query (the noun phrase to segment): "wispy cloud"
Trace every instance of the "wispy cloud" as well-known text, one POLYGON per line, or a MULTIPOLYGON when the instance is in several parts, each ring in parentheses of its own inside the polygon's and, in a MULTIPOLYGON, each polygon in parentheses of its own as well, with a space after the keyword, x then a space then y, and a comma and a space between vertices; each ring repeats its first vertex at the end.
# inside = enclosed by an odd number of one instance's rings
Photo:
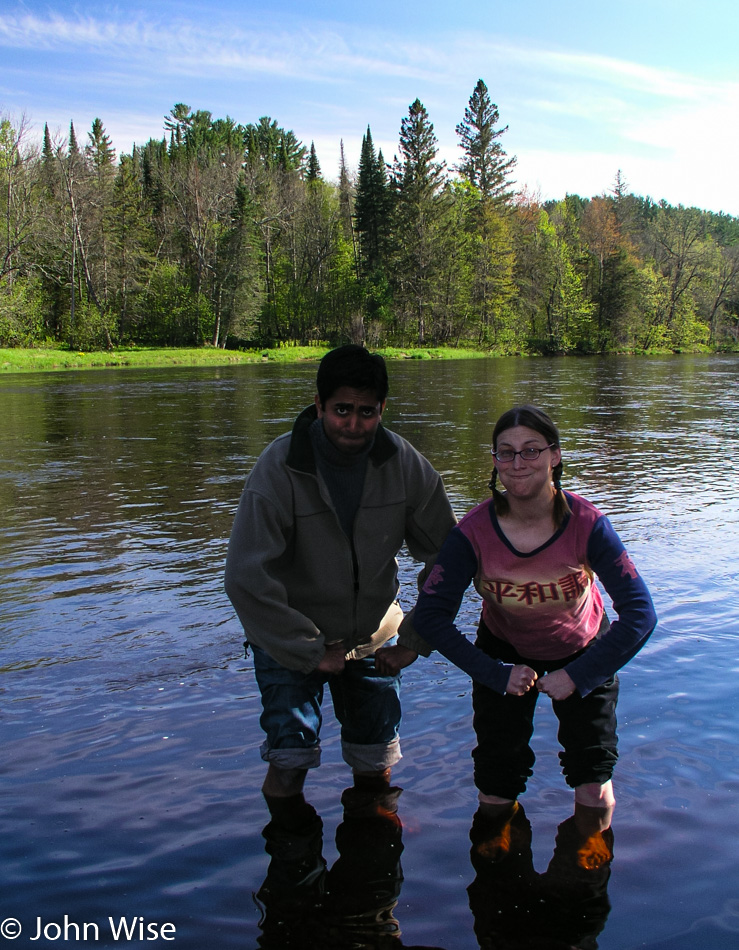
POLYGON ((41 51, 74 51, 117 61, 154 62, 159 70, 198 74, 207 69, 233 74, 260 74, 315 81, 340 76, 414 77, 420 80, 440 83, 469 72, 472 65, 485 66, 499 74, 511 71, 528 76, 529 80, 554 81, 578 90, 583 82, 617 88, 625 95, 633 93, 670 101, 697 102, 723 93, 724 86, 692 75, 599 55, 518 45, 461 32, 432 41, 414 41, 385 30, 362 30, 350 25, 295 21, 290 30, 256 21, 250 26, 214 14, 208 21, 198 22, 126 10, 125 14, 67 15, 51 11, 45 17, 34 13, 6 13, 0 20, 0 47, 41 51))
POLYGON ((690 100, 698 99, 710 93, 716 88, 716 84, 686 73, 679 73, 673 70, 661 69, 625 60, 577 52, 566 52, 507 47, 502 53, 511 61, 563 78, 574 80, 580 79, 669 99, 680 98, 690 100))
MULTIPOLYGON (((368 122, 389 158, 396 147, 393 140, 409 102, 418 94, 429 109, 443 156, 451 165, 459 158, 455 129, 476 79, 483 76, 500 107, 502 122, 509 125, 505 146, 520 157, 520 180, 548 179, 548 192, 587 190, 594 168, 606 186, 617 168, 639 168, 645 191, 654 192, 649 176, 661 182, 676 181, 675 191, 697 187, 699 161, 714 172, 714 197, 704 205, 716 207, 721 191, 734 190, 731 163, 739 147, 734 119, 739 109, 739 83, 696 76, 689 69, 661 68, 623 58, 565 48, 562 41, 515 42, 492 32, 450 29, 417 33, 295 16, 278 20, 268 11, 229 13, 226 4, 189 9, 160 4, 144 9, 133 6, 91 13, 31 12, 21 7, 0 17, 0 53, 9 63, 2 78, 7 100, 16 111, 28 109, 30 102, 11 92, 30 89, 40 76, 55 77, 41 98, 44 119, 82 112, 102 115, 109 128, 135 131, 136 141, 161 132, 161 115, 172 101, 201 101, 203 106, 247 122, 270 109, 305 139, 316 137, 327 154, 343 138, 354 153, 368 122)), ((121 151, 130 147, 124 136, 116 143, 121 151)))
POLYGON ((201 74, 205 69, 216 69, 225 73, 273 75, 318 80, 353 71, 365 75, 433 77, 434 72, 428 65, 433 60, 427 47, 411 43, 381 42, 375 54, 367 54, 367 40, 349 30, 344 34, 330 28, 298 27, 292 30, 250 29, 215 19, 208 24, 197 24, 187 21, 161 21, 143 14, 105 20, 94 16, 65 17, 51 12, 46 18, 34 14, 8 15, 0 19, 0 47, 50 51, 69 50, 121 60, 142 62, 159 56, 158 67, 181 73, 201 74))

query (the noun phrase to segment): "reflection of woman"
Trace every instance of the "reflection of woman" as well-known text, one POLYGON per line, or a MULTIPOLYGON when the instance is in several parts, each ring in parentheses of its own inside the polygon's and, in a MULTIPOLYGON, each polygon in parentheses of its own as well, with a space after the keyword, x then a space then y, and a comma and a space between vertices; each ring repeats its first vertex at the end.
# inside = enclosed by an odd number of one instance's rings
POLYGON ((607 891, 613 854, 613 832, 609 829, 600 832, 581 808, 559 825, 553 855, 546 871, 538 875, 533 866, 531 826, 521 806, 517 806, 511 820, 507 823, 506 846, 490 852, 490 841, 500 841, 501 822, 490 819, 482 805, 474 818, 471 830, 471 861, 477 877, 468 888, 469 903, 473 914, 475 934, 481 947, 499 950, 566 950, 597 947, 597 937, 604 929, 611 907, 607 891))
POLYGON ((419 597, 414 618, 415 629, 428 642, 473 678, 474 725, 478 743, 473 753, 480 802, 507 806, 524 791, 535 759, 529 743, 538 691, 549 695, 559 722, 560 757, 567 783, 575 789, 576 803, 609 809, 614 802, 611 778, 617 755, 615 704, 619 687, 615 672, 637 653, 657 622, 649 592, 606 517, 585 499, 560 489, 562 466, 558 431, 549 416, 531 405, 511 409, 498 420, 493 433, 493 499, 474 508, 450 534, 419 597), (470 580, 484 598, 476 645, 469 642, 453 623, 470 580), (613 601, 618 618, 610 627, 593 576, 597 575, 613 601), (498 478, 506 493, 495 487, 498 478))

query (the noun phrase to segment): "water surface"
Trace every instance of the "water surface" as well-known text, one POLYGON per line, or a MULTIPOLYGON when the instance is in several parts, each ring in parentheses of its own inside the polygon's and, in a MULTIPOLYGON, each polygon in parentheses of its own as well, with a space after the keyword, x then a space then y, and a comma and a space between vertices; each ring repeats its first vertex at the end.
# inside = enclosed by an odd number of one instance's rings
MULTIPOLYGON (((312 398, 315 366, 264 366, 14 375, 0 377, 0 619, 3 764, 0 919, 17 918, 25 929, 13 946, 58 946, 54 928, 32 943, 38 921, 98 924, 97 946, 116 945, 108 918, 175 924, 176 940, 155 945, 243 950, 268 943, 253 896, 266 876, 258 698, 238 624, 221 588, 228 533, 245 475, 261 451, 312 398)), ((412 441, 441 471, 459 515, 487 495, 490 432, 496 416, 515 402, 535 401, 551 412, 563 432, 564 486, 583 493, 608 513, 652 590, 661 622, 652 640, 622 673, 614 860, 597 902, 600 935, 577 939, 582 947, 734 950, 739 944, 739 862, 737 855, 739 613, 736 602, 739 549, 739 358, 691 357, 392 363, 386 424, 412 441)), ((403 760, 395 770, 403 822, 402 884, 393 914, 401 933, 376 945, 476 948, 488 925, 486 900, 511 882, 475 877, 469 838, 476 802, 471 777, 470 687, 465 676, 435 655, 408 668, 404 684, 403 760)), ((557 910, 578 899, 558 869, 572 798, 559 773, 554 717, 543 700, 537 714, 535 774, 524 798, 536 888, 554 887, 538 901, 555 934, 557 910)), ((323 857, 349 880, 362 867, 346 866, 340 794, 349 781, 330 714, 324 736, 324 765, 308 779, 307 793, 323 819, 323 857)), ((350 947, 340 921, 322 921, 317 945, 350 947)), ((412 604, 414 564, 401 558, 404 605, 412 604)), ((472 632, 479 607, 469 596, 459 619, 472 632)), ((360 837, 351 838, 350 855, 378 852, 360 837)))

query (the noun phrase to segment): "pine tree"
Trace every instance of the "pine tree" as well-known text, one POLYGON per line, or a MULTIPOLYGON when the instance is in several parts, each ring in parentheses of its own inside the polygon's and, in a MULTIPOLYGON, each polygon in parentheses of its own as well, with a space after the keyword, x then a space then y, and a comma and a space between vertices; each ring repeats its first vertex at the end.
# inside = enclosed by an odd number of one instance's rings
POLYGON ((45 123, 44 130, 44 135, 42 151, 43 162, 48 165, 53 163, 54 159, 54 150, 48 126, 48 123, 45 123))
POLYGON ((620 201, 626 197, 628 193, 628 189, 629 185, 624 176, 621 169, 618 169, 612 186, 611 191, 616 201, 620 201))
POLYGON ((80 152, 77 140, 73 122, 70 122, 70 128, 68 142, 68 155, 70 158, 79 156, 80 152))
POLYGON ((382 266, 386 254, 391 200, 384 163, 381 153, 376 154, 369 125, 366 134, 363 138, 359 164, 355 205, 356 230, 359 238, 360 270, 364 276, 372 273, 382 266))
POLYGON ((357 254, 352 214, 353 198, 353 189, 346 163, 343 138, 340 143, 339 195, 342 229, 345 240, 352 246, 355 258, 357 254))
POLYGON ((394 165, 394 181, 397 189, 405 194, 405 199, 424 201, 436 197, 445 180, 445 162, 437 162, 438 143, 426 109, 417 98, 409 108, 408 116, 401 121, 400 146, 401 160, 396 159, 394 165))
POLYGON ((105 169, 112 169, 116 158, 115 150, 112 146, 111 139, 106 133, 101 118, 94 118, 91 129, 88 135, 89 142, 86 148, 86 154, 93 167, 98 173, 105 169))
POLYGON ((315 183, 322 180, 321 168, 316 153, 314 142, 312 141, 311 143, 309 156, 306 173, 306 181, 311 184, 315 183))
POLYGON ((516 164, 516 157, 508 158, 498 140, 509 128, 495 129, 499 119, 497 104, 491 102, 487 86, 480 78, 471 96, 462 121, 455 128, 466 158, 455 168, 463 177, 478 189, 483 199, 500 205, 509 202, 512 195, 509 176, 516 164))
POLYGON ((153 255, 149 254, 149 247, 153 244, 151 211, 144 197, 143 174, 140 149, 134 147, 131 156, 122 154, 115 179, 110 217, 110 253, 114 275, 114 286, 111 291, 117 311, 120 328, 124 337, 130 335, 135 338, 137 317, 135 306, 137 298, 154 269, 153 255))
POLYGON ((417 332, 417 342, 422 345, 426 342, 426 333, 443 292, 440 279, 444 269, 444 262, 449 256, 448 240, 452 231, 448 227, 450 206, 449 195, 446 189, 445 163, 437 160, 437 140, 426 109, 417 98, 409 108, 408 114, 401 122, 399 150, 401 159, 396 158, 393 164, 395 261, 393 279, 396 291, 394 298, 398 315, 404 328, 409 320, 414 320, 417 332))
POLYGON ((183 103, 177 103, 170 111, 169 115, 164 117, 164 130, 170 133, 170 157, 174 156, 178 148, 184 146, 187 131, 192 123, 193 118, 190 106, 183 103))
POLYGON ((280 168, 284 171, 297 171, 302 167, 305 157, 306 149, 291 130, 285 130, 279 127, 276 121, 267 116, 262 116, 257 124, 250 123, 244 128, 243 133, 247 163, 253 167, 261 165, 268 170, 280 168))
POLYGON ((114 282, 111 278, 111 263, 109 255, 109 237, 115 177, 115 150, 100 118, 95 118, 88 134, 88 143, 84 149, 89 175, 86 186, 81 193, 85 210, 81 217, 84 224, 83 235, 87 243, 90 269, 96 290, 96 295, 101 306, 107 306, 114 282))
POLYGON ((49 195, 53 195, 57 189, 58 179, 58 170, 55 151, 47 123, 44 128, 44 134, 42 150, 42 176, 45 187, 49 195))

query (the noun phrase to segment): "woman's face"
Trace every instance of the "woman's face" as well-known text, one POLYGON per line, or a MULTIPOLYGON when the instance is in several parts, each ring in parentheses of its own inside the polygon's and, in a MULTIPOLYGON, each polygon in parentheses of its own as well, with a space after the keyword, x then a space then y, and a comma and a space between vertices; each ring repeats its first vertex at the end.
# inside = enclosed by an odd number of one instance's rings
POLYGON ((551 494, 552 472, 561 459, 560 448, 550 448, 546 438, 535 430, 524 426, 516 426, 505 430, 499 434, 495 448, 496 452, 510 451, 516 453, 511 461, 502 462, 495 458, 495 464, 500 482, 511 497, 523 500, 539 498, 542 494, 551 494), (520 453, 527 449, 537 449, 540 453, 537 459, 525 459, 520 453))

